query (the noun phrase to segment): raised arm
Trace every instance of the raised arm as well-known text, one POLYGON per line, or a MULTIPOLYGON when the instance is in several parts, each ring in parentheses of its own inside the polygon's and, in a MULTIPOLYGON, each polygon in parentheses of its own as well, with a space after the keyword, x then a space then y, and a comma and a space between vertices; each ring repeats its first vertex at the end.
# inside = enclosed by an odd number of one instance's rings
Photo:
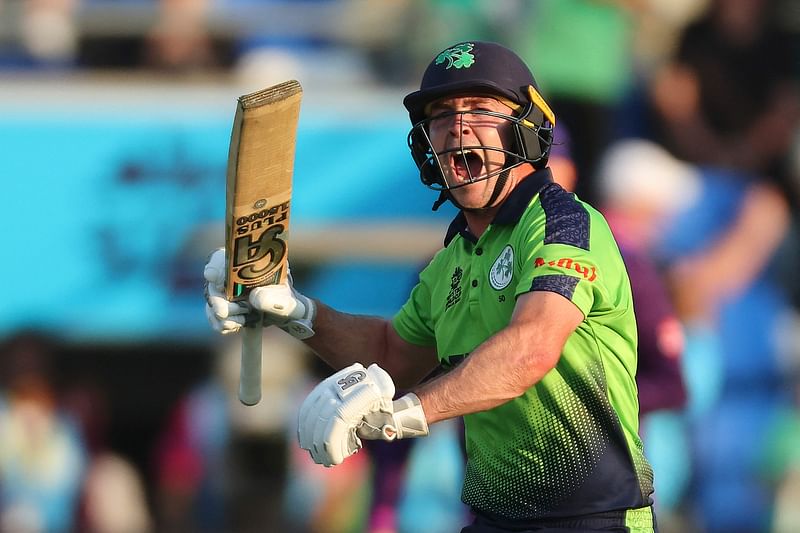
POLYGON ((224 249, 214 251, 204 271, 205 279, 206 313, 212 328, 223 334, 237 333, 246 323, 257 320, 266 325, 274 325, 306 343, 333 368, 340 369, 358 361, 364 363, 377 363, 391 373, 397 383, 406 388, 416 384, 437 365, 435 348, 431 346, 418 346, 407 342, 398 335, 388 319, 343 313, 301 294, 294 288, 291 276, 284 283, 255 288, 249 295, 249 306, 226 300, 222 287, 224 275, 224 249))

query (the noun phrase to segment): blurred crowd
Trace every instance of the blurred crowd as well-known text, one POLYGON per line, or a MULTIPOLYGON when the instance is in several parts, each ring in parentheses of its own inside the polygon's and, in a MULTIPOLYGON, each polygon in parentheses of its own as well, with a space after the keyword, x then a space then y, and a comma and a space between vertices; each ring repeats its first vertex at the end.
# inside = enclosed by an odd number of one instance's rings
MULTIPOLYGON (((0 76, 23 72, 141 71, 170 76, 237 76, 269 82, 292 78, 327 86, 412 87, 433 53, 458 40, 491 40, 511 46, 527 60, 558 119, 552 165, 557 180, 606 213, 631 271, 640 335, 641 432, 655 472, 655 503, 661 532, 800 532, 800 210, 800 4, 795 0, 305 0, 0 0, 0 76)), ((279 332, 266 332, 264 398, 254 409, 237 405, 238 342, 225 339, 197 353, 204 367, 149 411, 132 400, 127 412, 161 413, 151 421, 120 435, 110 406, 113 384, 58 370, 81 352, 35 332, 7 338, 0 353, 0 530, 128 532, 163 531, 411 532, 409 516, 430 528, 421 533, 454 532, 468 514, 458 501, 462 465, 458 423, 436 425, 431 437, 393 452, 368 448, 333 470, 316 467, 294 444, 293 411, 314 381, 330 372, 300 345, 279 332), (141 439, 134 455, 122 440, 141 439)), ((135 386, 145 398, 157 372, 135 386)), ((412 174, 408 187, 421 187, 412 174)))

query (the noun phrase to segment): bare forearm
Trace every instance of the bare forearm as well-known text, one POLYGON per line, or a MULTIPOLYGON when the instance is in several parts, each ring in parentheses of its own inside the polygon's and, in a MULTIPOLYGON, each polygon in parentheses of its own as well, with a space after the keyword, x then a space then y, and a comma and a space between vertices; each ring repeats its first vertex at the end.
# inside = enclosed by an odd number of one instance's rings
POLYGON ((567 338, 578 326, 583 319, 581 311, 568 300, 555 292, 536 291, 521 295, 518 299, 510 324, 478 346, 461 364, 450 372, 414 390, 420 399, 428 424, 450 418, 491 409, 520 396, 537 383, 556 366, 567 338))
POLYGON ((315 351, 317 355, 335 369, 339 369, 358 361, 366 366, 372 363, 385 364, 386 348, 387 344, 386 337, 387 320, 377 317, 355 315, 339 312, 317 301, 317 315, 314 321, 315 335, 306 341, 307 345, 315 351))
POLYGON ((405 389, 417 384, 420 380, 431 372, 437 363, 435 346, 417 346, 406 342, 399 337, 389 320, 378 317, 342 313, 317 301, 317 313, 314 323, 315 335, 304 342, 313 349, 320 358, 337 370, 358 362, 366 366, 376 363, 391 374, 397 387, 405 389))
POLYGON ((536 348, 529 338, 525 339, 520 328, 507 328, 486 341, 461 364, 450 372, 421 386, 414 391, 420 399, 429 424, 466 414, 488 410, 503 404, 521 395, 541 379, 555 364, 559 357, 536 348))

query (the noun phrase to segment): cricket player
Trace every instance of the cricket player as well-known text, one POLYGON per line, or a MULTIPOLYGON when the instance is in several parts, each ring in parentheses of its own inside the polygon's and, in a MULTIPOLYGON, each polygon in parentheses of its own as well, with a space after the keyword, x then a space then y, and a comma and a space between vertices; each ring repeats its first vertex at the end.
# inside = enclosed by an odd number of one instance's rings
POLYGON ((298 335, 324 360, 339 371, 320 383, 302 404, 298 422, 299 443, 319 465, 338 465, 361 448, 363 439, 395 440, 424 437, 433 423, 459 416, 464 417, 467 460, 462 497, 476 517, 461 533, 492 533, 530 531, 654 531, 652 470, 643 455, 638 429, 638 405, 636 384, 637 336, 629 279, 610 229, 599 212, 553 182, 547 163, 556 120, 526 64, 514 52, 491 42, 456 43, 436 56, 425 71, 419 89, 403 99, 412 123, 408 143, 424 184, 440 193, 434 208, 448 200, 460 209, 444 236, 444 246, 422 272, 406 303, 391 320, 342 313, 299 293, 290 282, 254 289, 246 307, 223 299, 224 251, 213 253, 206 268, 208 316, 213 328, 223 333, 237 332, 252 316, 298 335), (438 367, 448 371, 419 385, 420 381, 438 367), (395 398, 395 388, 411 391, 395 398))

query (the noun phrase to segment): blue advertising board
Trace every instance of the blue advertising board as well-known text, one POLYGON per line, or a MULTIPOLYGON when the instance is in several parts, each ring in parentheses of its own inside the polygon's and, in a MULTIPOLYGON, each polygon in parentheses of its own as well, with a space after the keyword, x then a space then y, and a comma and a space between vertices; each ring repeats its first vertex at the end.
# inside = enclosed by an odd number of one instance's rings
MULTIPOLYGON (((0 173, 3 183, 3 277, 7 290, 0 302, 0 336, 28 327, 48 330, 71 339, 118 339, 174 336, 190 338, 208 333, 202 309, 202 267, 210 242, 197 237, 217 230, 222 243, 226 165, 231 118, 199 112, 193 115, 168 118, 132 114, 52 117, 0 112, 0 173)), ((443 231, 451 212, 431 213, 430 206, 436 195, 421 185, 405 144, 408 126, 403 117, 353 123, 331 114, 304 109, 297 135, 292 224, 334 224, 343 220, 367 223, 377 220, 441 220, 443 231)), ((322 265, 311 285, 337 304, 347 304, 346 291, 327 286, 324 280, 355 275, 364 283, 385 286, 385 274, 396 280, 399 286, 384 299, 374 295, 354 302, 357 311, 385 314, 400 304, 418 263, 393 261, 381 266, 331 264, 335 276, 322 265)))

